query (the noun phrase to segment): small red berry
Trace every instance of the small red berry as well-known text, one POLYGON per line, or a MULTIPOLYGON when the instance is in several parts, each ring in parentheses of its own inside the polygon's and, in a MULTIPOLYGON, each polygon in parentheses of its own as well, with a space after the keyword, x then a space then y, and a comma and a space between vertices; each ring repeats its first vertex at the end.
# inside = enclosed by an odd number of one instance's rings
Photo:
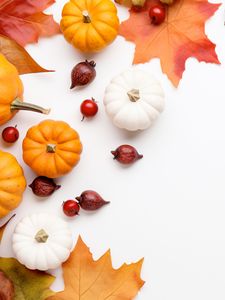
POLYGON ((78 202, 73 200, 68 200, 64 202, 63 203, 63 210, 64 214, 70 217, 78 215, 80 208, 80 206, 78 202))
POLYGON ((7 127, 3 130, 2 135, 3 140, 8 143, 13 143, 17 141, 19 137, 19 132, 17 128, 15 127, 14 127, 11 126, 7 127))
POLYGON ((159 4, 157 5, 155 5, 150 8, 149 12, 149 16, 151 20, 152 24, 157 25, 159 25, 164 22, 166 15, 166 10, 164 6, 159 4))
POLYGON ((80 110, 84 118, 85 117, 92 117, 96 115, 98 111, 98 106, 95 100, 92 98, 93 99, 88 99, 83 101, 80 107, 80 110))

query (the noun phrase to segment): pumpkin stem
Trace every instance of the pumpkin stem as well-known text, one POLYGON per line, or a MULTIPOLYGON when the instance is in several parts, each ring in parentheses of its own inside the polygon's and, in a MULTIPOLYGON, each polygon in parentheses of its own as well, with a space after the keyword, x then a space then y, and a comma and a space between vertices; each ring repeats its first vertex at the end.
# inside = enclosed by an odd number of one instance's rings
POLYGON ((56 149, 56 145, 54 144, 48 144, 46 147, 47 154, 48 153, 55 153, 56 149))
POLYGON ((82 12, 83 16, 83 22, 86 23, 91 23, 91 19, 87 10, 85 10, 82 12))
POLYGON ((49 236, 48 235, 45 231, 46 230, 40 229, 42 230, 39 230, 35 236, 35 240, 39 243, 46 243, 47 240, 49 236))
POLYGON ((18 98, 16 98, 11 104, 11 111, 20 110, 24 110, 36 112, 45 114, 49 114, 50 110, 51 109, 45 109, 39 106, 32 104, 24 102, 23 102, 18 98))
POLYGON ((127 94, 130 100, 130 101, 135 102, 139 100, 140 98, 140 91, 137 89, 134 89, 130 90, 127 94))

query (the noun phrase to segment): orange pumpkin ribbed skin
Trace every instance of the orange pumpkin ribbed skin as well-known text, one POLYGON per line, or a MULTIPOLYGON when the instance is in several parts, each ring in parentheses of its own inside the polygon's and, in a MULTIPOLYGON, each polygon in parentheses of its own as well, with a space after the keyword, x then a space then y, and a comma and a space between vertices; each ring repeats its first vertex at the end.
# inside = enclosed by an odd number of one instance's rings
POLYGON ((23 193, 26 187, 26 181, 24 175, 23 170, 17 161, 15 157, 11 154, 6 152, 0 151, 0 171, 1 169, 0 176, 0 218, 4 217, 19 205, 22 199, 23 193))
POLYGON ((51 178, 57 178, 70 172, 79 161, 82 150, 82 145, 80 141, 78 133, 65 122, 62 121, 46 120, 29 129, 23 142, 23 158, 26 164, 36 173, 41 176, 45 176, 51 178))
POLYGON ((23 85, 22 81, 21 81, 17 70, 14 65, 12 65, 1 53, 0 56, 0 126, 8 121, 15 115, 17 111, 11 111, 11 104, 14 100, 18 98, 22 101, 23 91, 23 85))
POLYGON ((62 13, 62 17, 60 25, 62 31, 66 40, 70 43, 76 48, 84 52, 97 52, 101 50, 113 41, 116 37, 118 33, 119 24, 119 20, 117 16, 117 10, 114 3, 110 0, 70 0, 64 7, 62 13))

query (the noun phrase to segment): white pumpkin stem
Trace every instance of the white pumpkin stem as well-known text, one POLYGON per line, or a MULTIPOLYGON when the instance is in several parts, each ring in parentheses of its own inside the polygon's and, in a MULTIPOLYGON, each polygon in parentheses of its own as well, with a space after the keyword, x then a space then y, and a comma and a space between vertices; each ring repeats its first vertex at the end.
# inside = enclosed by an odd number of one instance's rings
POLYGON ((48 153, 55 153, 56 149, 56 145, 54 144, 48 144, 46 147, 47 154, 48 153))
POLYGON ((35 240, 39 243, 46 243, 47 240, 49 236, 48 235, 45 231, 46 230, 42 229, 40 230, 39 230, 35 236, 35 240))
POLYGON ((133 89, 131 90, 127 93, 127 94, 131 102, 135 102, 139 100, 140 98, 140 91, 137 89, 133 89))
POLYGON ((91 23, 91 19, 87 10, 85 10, 82 12, 83 16, 83 22, 86 23, 91 23))

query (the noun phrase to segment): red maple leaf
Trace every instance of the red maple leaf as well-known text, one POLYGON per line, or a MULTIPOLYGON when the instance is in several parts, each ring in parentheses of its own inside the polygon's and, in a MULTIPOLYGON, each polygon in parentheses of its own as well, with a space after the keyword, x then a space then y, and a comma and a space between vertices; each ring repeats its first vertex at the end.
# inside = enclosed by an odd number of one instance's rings
POLYGON ((120 35, 124 36, 126 40, 134 42, 136 46, 133 64, 148 62, 151 58, 160 58, 162 70, 169 78, 175 86, 177 86, 185 69, 185 61, 190 57, 195 57, 198 61, 202 61, 219 64, 220 63, 215 52, 215 45, 208 38, 205 33, 205 23, 207 19, 213 15, 221 4, 212 4, 205 0, 176 0, 174 4, 166 7, 167 11, 166 21, 159 25, 151 24, 148 13, 149 9, 152 5, 159 4, 159 0, 147 0, 146 5, 141 12, 136 12, 131 9, 129 19, 121 23, 120 35))
POLYGON ((54 0, 0 0, 0 34, 9 37, 14 40, 19 44, 23 46, 29 43, 37 42, 40 35, 41 36, 50 36, 55 34, 59 32, 59 28, 58 24, 54 21, 52 16, 44 14, 45 13, 41 12, 54 3, 54 0))

